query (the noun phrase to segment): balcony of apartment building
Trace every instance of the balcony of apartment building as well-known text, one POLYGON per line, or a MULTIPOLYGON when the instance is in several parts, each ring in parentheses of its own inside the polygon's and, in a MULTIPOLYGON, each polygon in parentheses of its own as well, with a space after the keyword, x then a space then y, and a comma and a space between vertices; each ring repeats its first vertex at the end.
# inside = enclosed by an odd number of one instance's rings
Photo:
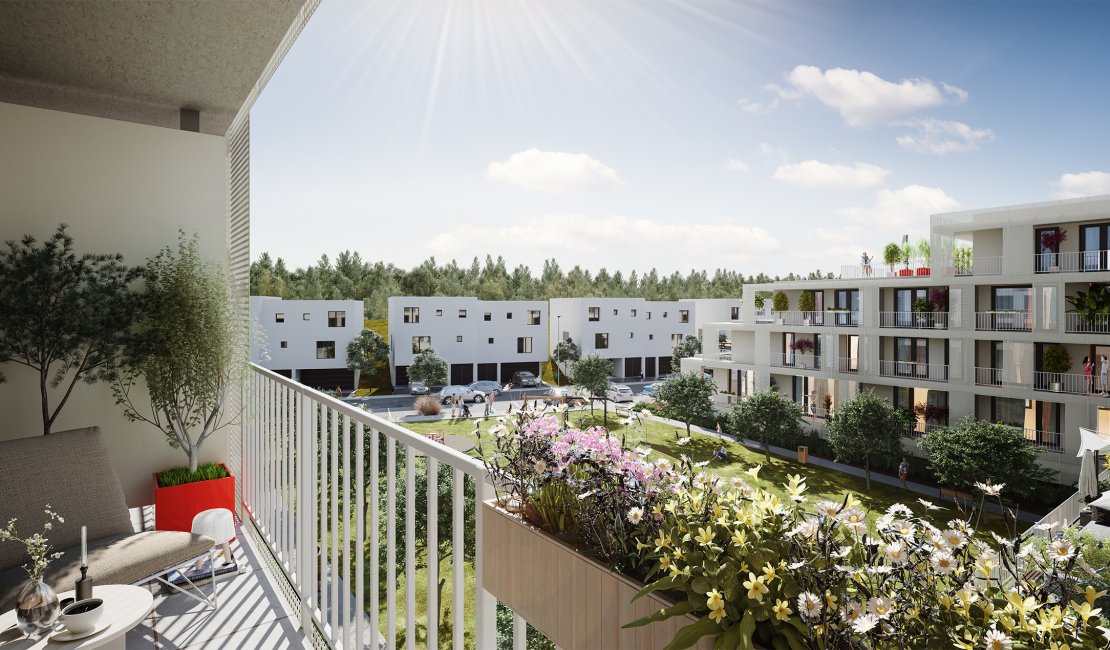
MULTIPOLYGON (((1064 305, 1066 310, 1063 316, 1064 331, 1069 334, 1093 335, 1110 335, 1110 286, 1106 281, 1100 282, 1085 279, 1080 282, 1067 282, 1064 286, 1064 305)), ((1094 340, 1106 340, 1099 336, 1094 340)), ((1110 280, 1109 273, 1105 279, 1110 280)))
POLYGON ((949 300, 949 289, 945 286, 907 288, 885 287, 880 291, 879 327, 886 328, 944 330, 950 327, 949 300))
POLYGON ((1037 366, 1034 359, 1034 348, 1033 343, 997 340, 979 340, 974 342, 974 383, 978 386, 1001 389, 1008 388, 1030 388, 1033 384, 1034 374, 1037 366))
POLYGON ((854 375, 866 370, 863 358, 861 357, 860 346, 860 336, 857 334, 840 334, 836 336, 837 348, 837 366, 836 370, 840 373, 854 375))
POLYGON ((975 327, 977 331, 1030 332, 1033 326, 1033 291, 1031 286, 1013 286, 985 285, 976 288, 976 297, 975 327))
POLYGON ((1036 227, 1034 233, 1033 271, 1038 274, 1110 272, 1110 222, 1097 223, 1083 222, 1070 222, 1036 227))
POLYGON ((822 344, 823 338, 820 334, 791 332, 782 332, 779 336, 772 335, 772 348, 770 352, 769 366, 779 368, 791 368, 811 370, 822 369, 822 344))
POLYGON ((768 302, 773 303, 756 312, 756 323, 781 325, 791 327, 858 327, 860 323, 860 293, 858 289, 805 289, 801 290, 781 290, 774 292, 768 302), (776 294, 781 294, 778 300, 777 310, 775 304, 776 294))
POLYGON ((1110 345, 1037 342, 1035 346, 1035 356, 1036 368, 1033 374, 1033 387, 1035 391, 1073 395, 1097 395, 1108 390, 1110 386, 1103 386, 1100 375, 1099 364, 1100 355, 1110 356, 1110 345), (1086 372, 1084 364, 1088 359, 1091 365, 1090 374, 1086 372))
POLYGON ((1065 404, 1045 400, 1016 398, 999 395, 980 395, 976 395, 975 414, 977 418, 999 423, 1010 427, 1022 434, 1028 443, 1047 452, 1062 453, 1063 447, 1062 425, 1064 421, 1065 404))
POLYGON ((909 380, 918 380, 944 382, 949 381, 948 346, 947 339, 883 336, 880 340, 879 376, 909 380))

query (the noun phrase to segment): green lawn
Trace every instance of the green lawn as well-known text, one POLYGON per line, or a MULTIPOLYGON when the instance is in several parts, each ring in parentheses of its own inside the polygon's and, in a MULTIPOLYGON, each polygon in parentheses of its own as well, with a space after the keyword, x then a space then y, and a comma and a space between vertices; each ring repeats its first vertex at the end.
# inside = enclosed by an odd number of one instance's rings
MULTIPOLYGON (((689 443, 679 447, 677 439, 686 435, 683 429, 655 420, 642 420, 642 424, 622 427, 617 416, 610 413, 609 422, 611 431, 618 435, 623 433, 629 446, 649 446, 657 453, 676 459, 682 453, 688 454, 695 462, 711 460, 705 470, 724 477, 741 476, 748 483, 785 496, 784 484, 788 475, 800 474, 805 478, 811 503, 826 499, 840 502, 850 492, 867 509, 872 520, 882 514, 893 503, 904 503, 942 529, 947 527, 947 521, 964 516, 950 504, 941 504, 937 498, 925 497, 943 508, 929 513, 917 501, 918 493, 873 482, 869 490, 863 478, 812 465, 805 465, 772 455, 770 463, 765 463, 763 454, 739 443, 723 441, 730 458, 725 461, 712 460, 712 451, 723 443, 716 437, 694 432, 689 443), (763 466, 756 481, 744 471, 757 464, 763 466)), ((471 436, 474 429, 475 420, 459 420, 402 424, 417 433, 439 433, 471 436)), ((1005 534, 1005 528, 999 517, 985 513, 979 528, 1005 534)), ((482 436, 489 436, 485 433, 495 420, 487 419, 482 427, 482 436)), ((587 412, 576 412, 571 415, 572 422, 590 414, 587 412)))

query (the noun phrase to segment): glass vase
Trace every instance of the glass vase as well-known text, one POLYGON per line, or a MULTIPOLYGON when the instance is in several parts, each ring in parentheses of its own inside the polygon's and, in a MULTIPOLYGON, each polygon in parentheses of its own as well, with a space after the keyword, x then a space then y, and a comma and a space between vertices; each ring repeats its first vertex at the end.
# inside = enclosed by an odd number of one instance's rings
POLYGON ((18 593, 16 610, 17 628, 24 634, 29 636, 40 635, 51 630, 60 612, 59 600, 54 590, 40 579, 36 580, 32 579, 27 581, 18 593))

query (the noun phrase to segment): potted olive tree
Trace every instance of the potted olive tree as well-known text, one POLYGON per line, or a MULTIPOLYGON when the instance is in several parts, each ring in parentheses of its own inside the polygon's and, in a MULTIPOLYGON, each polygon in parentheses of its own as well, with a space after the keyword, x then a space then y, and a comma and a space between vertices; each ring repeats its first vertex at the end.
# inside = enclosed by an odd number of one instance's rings
POLYGON ((1042 368, 1044 372, 1051 373, 1051 382, 1050 386, 1052 391, 1057 392, 1061 391, 1061 375, 1068 372, 1070 370, 1072 363, 1070 356, 1067 350, 1063 345, 1057 344, 1053 344, 1045 347, 1042 356, 1042 368))
POLYGON ((894 242, 890 242, 883 247, 883 262, 887 264, 892 275, 894 272, 894 266, 901 261, 902 255, 900 246, 894 242))
POLYGON ((154 475, 155 527, 160 530, 190 530, 194 515, 209 508, 225 508, 234 511, 234 480, 224 463, 199 464, 203 444, 217 432, 235 423, 239 414, 229 407, 229 398, 245 367, 245 329, 233 306, 227 277, 216 263, 200 258, 196 236, 188 239, 182 231, 176 251, 168 246, 148 261, 144 274, 145 288, 139 308, 135 334, 126 368, 114 385, 115 398, 129 420, 145 422, 164 434, 170 446, 185 453, 187 466, 169 469, 154 475), (145 383, 149 399, 134 390, 140 379, 145 383))
POLYGON ((915 251, 920 261, 920 265, 916 270, 916 275, 921 276, 929 276, 931 272, 931 244, 927 238, 920 238, 915 247, 915 251))
POLYGON ((807 326, 812 324, 815 314, 815 310, 816 302, 814 293, 811 291, 803 291, 799 297, 798 304, 799 309, 802 313, 802 324, 807 326))
POLYGON ((789 297, 783 291, 779 290, 774 293, 772 297, 772 309, 775 314, 775 324, 783 324, 784 320, 783 319, 782 313, 788 311, 790 307, 789 297))

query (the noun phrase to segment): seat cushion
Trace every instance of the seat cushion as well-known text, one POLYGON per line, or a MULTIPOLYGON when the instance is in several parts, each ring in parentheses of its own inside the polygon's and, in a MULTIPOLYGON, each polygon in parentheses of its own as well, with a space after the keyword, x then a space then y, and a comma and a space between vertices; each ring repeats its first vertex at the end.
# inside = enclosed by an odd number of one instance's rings
MULTIPOLYGON (((94 586, 106 584, 130 584, 197 557, 214 548, 213 540, 205 536, 173 531, 147 531, 97 540, 89 543, 89 575, 94 581, 94 586)), ((58 593, 75 589, 75 581, 80 577, 80 544, 64 551, 63 556, 51 562, 46 572, 46 582, 58 593)), ((14 608, 17 591, 27 579, 27 573, 19 566, 0 572, 0 612, 14 608)))
MULTIPOLYGON (((24 538, 42 530, 45 522, 44 507, 48 505, 66 521, 54 524, 46 536, 54 549, 65 549, 80 545, 81 525, 87 526, 90 540, 130 534, 134 531, 122 489, 113 470, 98 427, 0 441, 0 526, 14 518, 17 533, 24 538)), ((18 567, 26 561, 24 547, 15 543, 0 544, 0 571, 18 567)))

